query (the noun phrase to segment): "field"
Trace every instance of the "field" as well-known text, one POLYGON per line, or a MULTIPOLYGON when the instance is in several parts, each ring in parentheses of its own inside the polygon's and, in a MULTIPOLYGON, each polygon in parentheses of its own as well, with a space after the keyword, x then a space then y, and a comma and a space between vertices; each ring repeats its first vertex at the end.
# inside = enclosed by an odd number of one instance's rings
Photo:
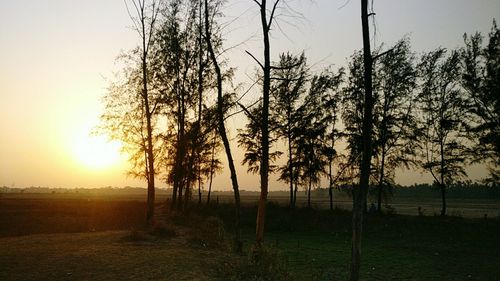
MULTIPOLYGON (((224 203, 211 207, 193 208, 187 217, 177 217, 171 224, 177 235, 152 235, 139 231, 144 225, 144 202, 135 198, 118 197, 90 198, 84 196, 24 194, 0 197, 0 280, 254 280, 260 276, 268 276, 270 280, 346 280, 350 254, 350 214, 346 211, 306 210, 291 211, 276 204, 270 204, 266 229, 267 263, 260 265, 250 263, 247 255, 236 255, 230 249, 230 236, 232 232, 232 208, 224 203), (221 218, 225 226, 225 239, 214 238, 210 229, 199 227, 207 221, 213 221, 214 216, 221 218)), ((368 215, 364 228, 362 280, 500 280, 500 239, 500 220, 493 217, 474 219, 455 217, 388 215, 382 216, 368 215)), ((252 244, 256 208, 248 200, 242 215, 244 247, 247 254, 252 244)))

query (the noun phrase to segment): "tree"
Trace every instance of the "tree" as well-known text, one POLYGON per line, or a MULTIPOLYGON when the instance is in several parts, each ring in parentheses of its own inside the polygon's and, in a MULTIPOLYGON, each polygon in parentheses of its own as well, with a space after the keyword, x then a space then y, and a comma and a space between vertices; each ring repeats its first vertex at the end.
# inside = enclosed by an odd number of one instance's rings
MULTIPOLYGON (((260 173, 260 160, 262 156, 261 141, 262 136, 261 133, 261 117, 259 114, 262 110, 262 103, 257 103, 255 107, 248 109, 245 108, 245 113, 249 121, 246 125, 244 129, 238 129, 238 145, 246 150, 241 164, 248 165, 247 172, 254 174, 260 173)), ((270 152, 270 162, 274 162, 281 156, 282 152, 278 151, 270 152)), ((276 131, 277 126, 272 117, 270 118, 271 132, 276 131)), ((273 173, 279 168, 274 165, 270 164, 269 172, 273 173)), ((270 134, 270 146, 277 141, 277 138, 273 137, 273 134, 270 134)))
POLYGON ((217 82, 217 119, 218 131, 222 139, 230 170, 231 175, 231 179, 235 200, 236 217, 235 222, 236 233, 235 237, 236 251, 241 252, 242 250, 242 246, 240 230, 240 198, 239 189, 236 172, 228 138, 224 122, 224 114, 225 110, 223 96, 223 78, 222 74, 213 45, 212 38, 212 32, 214 32, 214 26, 212 21, 210 21, 210 11, 212 16, 216 14, 216 9, 217 5, 210 7, 208 4, 208 0, 204 0, 205 5, 205 38, 207 45, 210 59, 215 70, 217 82))
POLYGON ((318 99, 320 97, 318 92, 310 91, 303 106, 300 109, 302 118, 294 129, 297 140, 296 141, 297 160, 296 169, 302 182, 306 184, 307 196, 307 207, 311 209, 311 193, 312 187, 320 182, 321 175, 324 174, 327 161, 325 157, 323 141, 326 131, 327 124, 320 118, 321 110, 318 110, 317 105, 320 103, 318 99))
POLYGON ((203 67, 207 60, 201 55, 202 47, 200 42, 199 5, 194 1, 170 0, 162 11, 162 21, 156 34, 156 42, 154 52, 155 63, 154 64, 155 82, 159 87, 162 94, 162 108, 166 125, 169 129, 171 137, 165 140, 171 142, 165 144, 172 150, 170 163, 168 172, 168 183, 173 185, 172 202, 172 208, 182 209, 189 200, 191 193, 191 185, 196 176, 193 167, 197 166, 194 162, 198 152, 192 149, 199 146, 195 143, 199 139, 201 118, 200 101, 200 93, 205 87, 204 83, 210 83, 211 74, 203 67), (205 79, 200 80, 199 75, 202 70, 205 79))
POLYGON ((343 136, 346 140, 347 148, 346 146, 347 153, 346 157, 343 157, 344 162, 342 166, 351 166, 356 169, 351 169, 349 175, 349 181, 354 182, 359 175, 359 170, 361 165, 362 145, 362 130, 364 114, 364 78, 363 57, 361 52, 357 51, 351 57, 348 64, 346 84, 343 90, 341 98, 342 108, 342 120, 344 125, 343 136))
POLYGON ((462 85, 466 91, 470 101, 469 110, 472 116, 469 138, 475 143, 473 152, 475 162, 487 162, 489 165, 490 177, 488 181, 494 184, 500 184, 500 84, 500 30, 497 26, 494 20, 493 25, 488 37, 489 40, 487 45, 483 47, 482 42, 483 38, 481 34, 477 33, 471 36, 464 35, 465 47, 461 49, 461 58, 463 71, 462 78, 462 85))
POLYGON ((278 124, 277 131, 278 135, 286 140, 287 146, 287 162, 284 166, 280 168, 281 172, 279 179, 289 183, 290 201, 290 208, 295 206, 294 182, 297 187, 298 173, 295 169, 294 157, 295 151, 294 149, 296 137, 292 134, 299 118, 298 111, 299 103, 306 91, 305 87, 308 80, 308 73, 305 56, 303 53, 299 56, 294 56, 288 53, 280 55, 280 59, 276 69, 272 70, 271 97, 275 109, 270 113, 278 124))
POLYGON ((377 194, 378 211, 381 212, 382 198, 386 191, 386 187, 394 185, 395 168, 402 166, 408 167, 412 162, 412 158, 415 154, 415 147, 416 141, 414 131, 416 127, 415 112, 413 108, 415 104, 414 90, 416 85, 416 73, 408 39, 404 39, 399 42, 384 55, 377 60, 374 68, 377 73, 375 77, 375 115, 377 127, 374 145, 377 171, 378 175, 377 194))
MULTIPOLYGON (((222 170, 222 165, 219 159, 215 158, 215 157, 218 153, 218 148, 219 148, 217 144, 218 143, 217 138, 218 140, 217 134, 212 135, 212 140, 210 156, 211 158, 210 163, 208 168, 208 172, 209 184, 207 196, 207 205, 210 205, 211 191, 212 190, 213 176, 218 171, 222 170)), ((216 133, 216 131, 213 132, 216 133)))
POLYGON ((364 103, 362 129, 362 158, 361 162, 359 186, 355 189, 353 202, 352 239, 351 265, 350 268, 350 280, 353 281, 359 280, 359 275, 361 251, 361 242, 363 215, 363 211, 369 185, 370 167, 372 152, 372 135, 373 119, 372 114, 374 102, 372 92, 372 64, 373 60, 370 47, 369 20, 369 16, 374 14, 368 14, 368 0, 361 0, 361 16, 362 26, 363 48, 364 84, 364 103))
POLYGON ((267 0, 253 1, 259 6, 262 32, 263 36, 264 50, 264 62, 263 64, 257 61, 262 69, 263 73, 263 81, 262 100, 263 104, 262 109, 262 117, 261 132, 262 136, 261 141, 261 146, 262 152, 260 170, 260 179, 261 187, 256 224, 256 245, 259 249, 263 243, 264 235, 265 219, 268 190, 269 157, 269 105, 270 93, 271 71, 270 44, 269 35, 277 6, 280 0, 275 0, 268 18, 267 13, 267 0))
POLYGON ((333 177, 333 167, 334 161, 338 155, 335 148, 338 141, 343 135, 337 128, 339 118, 341 101, 341 85, 344 79, 344 69, 340 68, 337 73, 326 71, 312 79, 312 85, 313 91, 321 93, 321 107, 318 108, 323 112, 323 123, 327 125, 325 134, 326 140, 324 140, 323 153, 326 156, 328 163, 329 195, 330 210, 333 210, 333 190, 336 180, 340 174, 340 169, 336 178, 333 177))
MULTIPOLYGON (((148 166, 146 117, 144 107, 144 102, 142 94, 142 74, 141 63, 137 61, 137 48, 130 53, 122 55, 120 58, 124 61, 125 67, 115 81, 111 83, 102 101, 105 109, 100 118, 101 123, 98 129, 103 131, 113 139, 120 141, 122 144, 122 149, 129 157, 130 168, 126 173, 132 177, 142 179, 148 181, 150 175, 148 166)), ((156 129, 157 119, 157 115, 153 115, 151 121, 152 128, 155 128, 152 133, 154 159, 158 159, 163 152, 161 149, 161 133, 156 129)))
MULTIPOLYGON (((104 114, 102 119, 107 122, 116 117, 122 116, 125 120, 113 119, 122 125, 114 128, 121 131, 123 139, 128 143, 133 143, 142 149, 133 149, 140 154, 144 153, 144 165, 145 177, 147 181, 147 212, 146 216, 148 225, 152 225, 154 216, 155 186, 155 158, 153 128, 153 121, 156 111, 157 99, 153 98, 150 87, 150 65, 149 60, 151 47, 153 44, 154 34, 156 30, 156 22, 159 11, 159 2, 155 0, 148 1, 144 0, 130 0, 133 11, 129 8, 129 4, 125 1, 126 7, 133 24, 133 28, 138 34, 142 43, 133 53, 140 62, 141 75, 139 80, 130 76, 128 77, 134 85, 134 81, 140 81, 142 87, 138 96, 135 96, 136 89, 132 89, 133 92, 131 100, 124 97, 116 97, 116 100, 108 99, 108 108, 118 108, 111 105, 115 102, 119 103, 125 99, 137 105, 137 98, 140 97, 140 109, 135 107, 132 112, 109 112, 104 114), (132 131, 125 128, 129 126, 122 122, 126 120, 134 122, 130 117, 131 113, 139 114, 140 126, 132 125, 133 130, 139 128, 141 136, 139 143, 134 137, 130 138, 126 135, 132 131), (141 124, 144 120, 145 124, 141 124)), ((135 164, 140 163, 138 155, 133 154, 135 164)))
POLYGON ((448 185, 466 175, 463 165, 467 159, 467 147, 464 141, 464 135, 466 115, 466 100, 459 86, 460 70, 459 66, 460 60, 458 51, 453 51, 447 56, 447 50, 440 48, 423 56, 419 65, 421 83, 419 97, 422 115, 422 122, 421 135, 423 147, 422 166, 426 171, 430 172, 441 192, 442 204, 441 215, 446 216, 446 189, 448 185))

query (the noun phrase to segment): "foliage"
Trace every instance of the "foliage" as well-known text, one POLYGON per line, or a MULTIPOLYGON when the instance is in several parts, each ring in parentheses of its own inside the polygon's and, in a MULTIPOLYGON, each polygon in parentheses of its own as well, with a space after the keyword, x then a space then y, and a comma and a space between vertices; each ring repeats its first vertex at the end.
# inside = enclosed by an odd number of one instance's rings
POLYGON ((475 144, 473 148, 474 161, 479 162, 486 162, 489 164, 490 174, 489 182, 498 184, 500 180, 500 134, 500 86, 500 30, 497 26, 494 20, 493 25, 488 36, 489 41, 486 46, 482 46, 483 36, 479 33, 470 36, 464 35, 464 40, 465 46, 461 49, 462 73, 462 84, 469 98, 468 110, 472 115, 469 125, 469 137, 475 144))
MULTIPOLYGON (((247 171, 250 173, 257 174, 260 170, 260 160, 262 155, 261 144, 261 123, 262 121, 260 113, 262 110, 262 104, 258 103, 255 107, 250 109, 246 114, 249 121, 245 126, 245 129, 238 129, 238 145, 246 150, 242 162, 243 165, 248 165, 247 171)), ((269 152, 269 157, 270 161, 269 170, 272 173, 276 171, 277 167, 271 163, 278 159, 282 152, 278 151, 269 152)), ((275 131, 277 126, 273 118, 269 119, 271 132, 275 131)), ((271 133, 271 137, 269 141, 271 145, 278 140, 271 133)))
POLYGON ((423 150, 423 162, 422 167, 430 172, 437 183, 444 185, 448 185, 466 175, 463 165, 467 159, 466 153, 467 149, 464 139, 464 130, 468 127, 465 123, 466 117, 466 100, 459 86, 459 53, 453 50, 447 57, 445 49, 438 49, 423 56, 419 65, 421 83, 419 97, 422 114, 421 126, 423 150))
POLYGON ((373 145, 375 153, 373 159, 376 172, 378 189, 378 209, 381 209, 382 197, 389 197, 391 188, 395 183, 395 169, 402 167, 407 168, 414 163, 417 143, 415 129, 417 125, 415 105, 416 69, 415 71, 414 57, 410 49, 410 43, 408 39, 403 39, 384 54, 379 57, 375 63, 376 80, 374 86, 375 100, 374 116, 377 120, 373 145))

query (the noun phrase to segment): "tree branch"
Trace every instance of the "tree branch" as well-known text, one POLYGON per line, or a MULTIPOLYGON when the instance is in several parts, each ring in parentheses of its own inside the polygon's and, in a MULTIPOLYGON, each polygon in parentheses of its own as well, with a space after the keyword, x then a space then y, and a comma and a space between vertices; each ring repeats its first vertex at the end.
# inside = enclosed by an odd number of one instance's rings
POLYGON ((245 52, 253 58, 259 65, 263 70, 264 68, 264 67, 260 61, 248 51, 246 49, 245 52))
MULTIPOLYGON (((250 119, 256 124, 260 124, 260 123, 256 117, 255 119, 255 117, 245 106, 238 102, 237 104, 238 104, 250 119)), ((250 106, 250 107, 254 105, 258 102, 260 101, 260 99, 251 105, 250 106)))
POLYGON ((271 69, 274 70, 288 70, 298 66, 302 64, 302 61, 300 61, 292 65, 286 66, 271 66, 271 69))
POLYGON ((392 48, 388 50, 377 55, 372 57, 372 62, 376 62, 374 61, 376 60, 383 56, 393 52, 395 48, 392 48))
POLYGON ((276 0, 274 4, 270 15, 269 22, 267 26, 267 30, 270 30, 270 28, 274 18, 274 14, 278 3, 279 3, 280 0, 276 0))

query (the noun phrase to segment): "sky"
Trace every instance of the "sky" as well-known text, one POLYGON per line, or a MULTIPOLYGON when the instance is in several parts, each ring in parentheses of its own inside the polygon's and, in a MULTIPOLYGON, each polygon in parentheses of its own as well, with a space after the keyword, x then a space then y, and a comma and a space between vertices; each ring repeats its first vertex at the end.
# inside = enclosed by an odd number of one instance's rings
MULTIPOLYGON (((120 70, 115 58, 122 52, 134 48, 139 42, 137 35, 130 27, 131 22, 122 0, 88 0, 84 1, 64 0, 17 0, 0 2, 0 186, 17 187, 42 186, 71 188, 75 187, 132 186, 147 186, 144 182, 129 178, 124 174, 127 168, 126 155, 118 155, 119 143, 106 143, 106 136, 90 136, 90 132, 99 124, 99 117, 103 109, 101 101, 114 74, 120 70)), ((500 15, 500 0, 462 0, 418 1, 374 0, 375 23, 372 27, 372 45, 383 50, 405 36, 410 38, 413 50, 418 53, 441 47, 453 48, 461 46, 463 34, 479 31, 485 34, 490 30, 493 17, 500 15)), ((306 53, 310 65, 315 71, 331 65, 338 67, 346 65, 348 57, 362 46, 359 1, 333 0, 281 0, 289 6, 281 6, 271 32, 271 57, 276 60, 280 52, 306 53)), ((252 0, 228 0, 223 12, 225 47, 230 49, 224 54, 230 65, 237 68, 235 80, 244 89, 250 85, 249 78, 255 76, 256 64, 244 51, 249 51, 259 58, 262 54, 258 9, 252 0)), ((430 181, 429 175, 416 171, 399 171, 395 180, 403 185, 430 181)), ((245 166, 237 165, 240 185, 245 190, 257 190, 259 185, 258 176, 247 175, 245 166)), ((227 121, 237 164, 241 163, 242 151, 236 148, 235 129, 243 126, 243 117, 237 116, 227 121)), ((230 189, 229 173, 225 170, 214 182, 215 189, 230 189)), ((485 167, 474 166, 468 169, 471 180, 486 176, 485 167)), ((286 187, 271 177, 271 191, 286 187)), ((250 102, 260 94, 255 88, 243 101, 250 102)))

